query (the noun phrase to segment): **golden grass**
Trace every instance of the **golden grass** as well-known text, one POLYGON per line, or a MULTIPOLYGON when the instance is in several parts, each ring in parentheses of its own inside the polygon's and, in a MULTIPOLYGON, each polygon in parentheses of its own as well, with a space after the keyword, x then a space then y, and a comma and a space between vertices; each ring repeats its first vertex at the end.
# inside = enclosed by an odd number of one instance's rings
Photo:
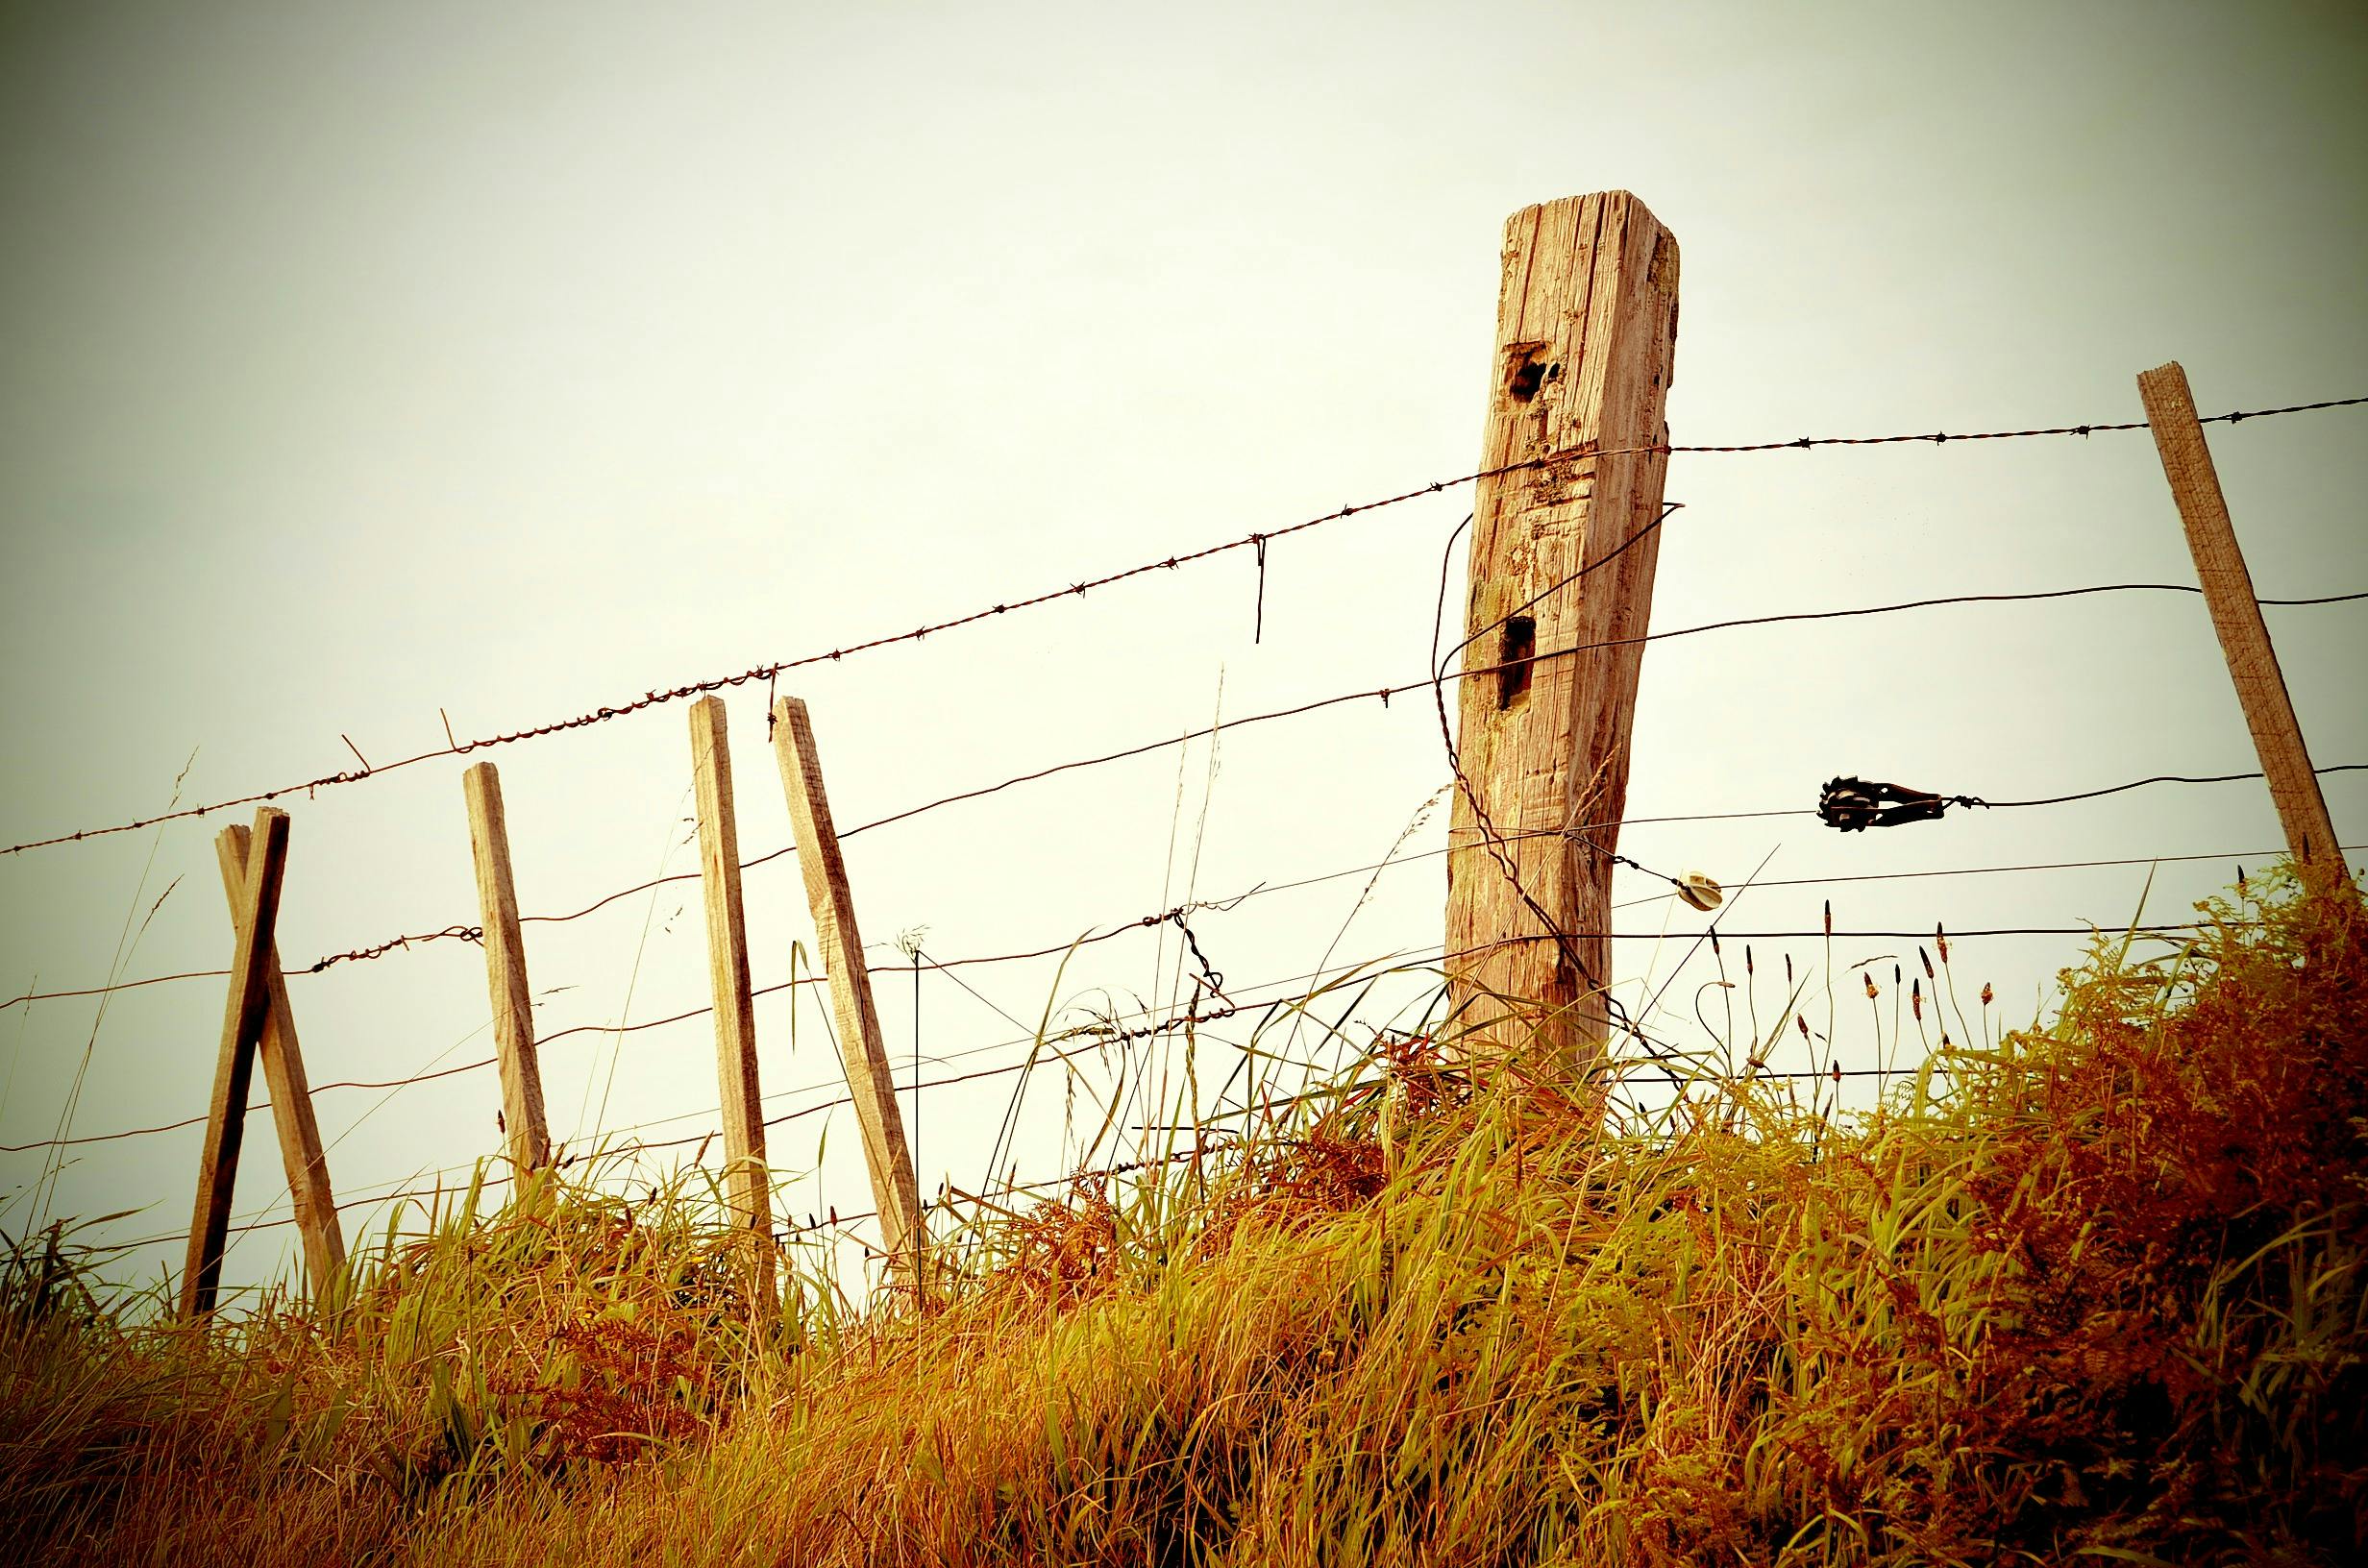
POLYGON ((643 1563, 1630 1564, 2357 1562, 2368 1545, 2368 962, 2357 902, 2299 898, 2286 881, 2265 900, 2217 905, 2199 943, 2154 958, 2102 940, 2047 1027, 1940 1053, 1874 1115, 1835 1121, 1753 1078, 1698 1078, 1677 1106, 1591 1128, 1594 1088, 1526 1081, 1517 1065, 1477 1085, 1427 1049, 1394 1049, 1391 1092, 1342 1095, 1224 1155, 974 1226, 954 1246, 942 1305, 849 1314, 818 1263, 793 1264, 787 1311, 752 1313, 707 1190, 678 1188, 641 1204, 550 1181, 481 1215, 472 1201, 362 1257, 317 1316, 276 1307, 196 1332, 97 1307, 40 1244, 18 1248, 0 1305, 0 1556, 58 1561, 643 1563))

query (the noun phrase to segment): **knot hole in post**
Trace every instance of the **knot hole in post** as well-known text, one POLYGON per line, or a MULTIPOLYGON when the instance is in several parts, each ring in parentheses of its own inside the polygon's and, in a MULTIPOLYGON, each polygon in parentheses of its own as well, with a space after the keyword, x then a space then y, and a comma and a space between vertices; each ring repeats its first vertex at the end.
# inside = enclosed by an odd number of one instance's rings
POLYGON ((1517 403, 1526 403, 1534 399, 1541 389, 1560 378, 1562 366, 1548 357, 1552 345, 1546 342, 1509 344, 1506 351, 1508 356, 1506 389, 1508 396, 1517 403))
POLYGON ((1512 616, 1504 622, 1498 660, 1498 711, 1509 710, 1529 690, 1536 641, 1536 620, 1529 616, 1512 616))

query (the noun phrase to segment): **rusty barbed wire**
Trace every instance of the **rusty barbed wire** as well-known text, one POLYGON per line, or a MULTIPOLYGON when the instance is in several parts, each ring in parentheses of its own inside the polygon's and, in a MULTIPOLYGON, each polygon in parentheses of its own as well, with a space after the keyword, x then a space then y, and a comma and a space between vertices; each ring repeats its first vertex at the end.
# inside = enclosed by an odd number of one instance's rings
MULTIPOLYGON (((1959 433, 1939 432, 1856 437, 1805 437, 1788 440, 1724 445, 1666 445, 1630 450, 1642 453, 1746 453, 1837 446, 1866 446, 1923 443, 1976 442, 2035 437, 2064 436, 2089 437, 2095 434, 2148 429, 2143 420, 1959 433)), ((2202 418, 2199 423, 2240 423, 2245 420, 2368 404, 2368 395, 2248 411, 2242 410, 2202 418)))
POLYGON ((374 960, 392 952, 441 940, 455 939, 481 945, 484 940, 481 926, 456 924, 435 932, 393 937, 365 947, 318 958, 297 972, 308 974, 321 972, 340 963, 374 960))
POLYGON ((306 781, 104 827, 81 830, 6 846, 2 855, 134 831, 170 821, 195 819, 236 806, 264 803, 298 792, 312 793, 422 763, 556 734, 617 719, 669 702, 777 678, 783 673, 928 637, 1016 611, 1041 607, 1158 571, 1171 570, 1238 549, 1252 548, 1315 527, 1492 478, 1586 457, 1618 454, 1566 452, 1436 480, 1377 500, 1347 505, 1293 525, 1182 552, 895 634, 883 635, 822 652, 753 667, 741 673, 645 691, 641 696, 564 719, 455 743, 374 767, 341 771, 306 781))
MULTIPOLYGON (((124 822, 18 843, 0 849, 6 855, 139 830, 165 822, 201 818, 233 807, 269 802, 290 795, 344 785, 421 763, 571 731, 671 702, 760 681, 771 682, 787 672, 950 631, 1012 612, 1039 607, 1159 571, 1172 570, 1239 549, 1262 550, 1272 541, 1354 516, 1510 474, 1616 456, 1684 453, 1735 454, 1844 446, 1964 442, 2092 434, 2147 429, 2141 421, 1968 432, 1818 437, 1729 444, 1669 444, 1603 449, 1593 443, 1430 482, 1377 500, 1352 504, 1278 528, 1259 531, 924 625, 815 653, 666 688, 651 688, 635 698, 545 723, 498 732, 358 770, 342 770, 305 781, 124 822)), ((2353 397, 2208 416, 2201 423, 2227 423, 2368 404, 2368 397, 2353 397)))

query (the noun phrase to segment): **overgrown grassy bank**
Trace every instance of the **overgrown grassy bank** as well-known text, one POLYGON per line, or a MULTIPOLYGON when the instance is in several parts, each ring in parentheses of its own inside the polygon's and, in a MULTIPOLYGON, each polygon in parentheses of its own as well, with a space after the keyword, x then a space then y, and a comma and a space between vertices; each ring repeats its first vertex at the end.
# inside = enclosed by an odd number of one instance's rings
POLYGON ((2045 1029, 1942 1055, 1873 1117, 1829 1120, 1767 1079, 1698 1080, 1679 1105, 1596 1133, 1586 1094, 1503 1073, 1481 1088, 1421 1049, 1395 1053, 1394 1083, 1151 1184, 978 1222, 942 1309, 851 1314, 813 1272, 798 1273, 785 1319, 752 1318, 707 1193, 680 1189, 639 1204, 553 1186, 365 1259, 321 1323, 268 1311, 197 1333, 94 1310, 66 1264, 26 1248, 10 1268, 0 1381, 0 1556, 109 1562, 928 1563, 2352 1563, 2368 1550, 2368 961, 2358 905, 2278 895, 2215 907, 2200 943, 2158 957, 2102 943, 2045 1029))

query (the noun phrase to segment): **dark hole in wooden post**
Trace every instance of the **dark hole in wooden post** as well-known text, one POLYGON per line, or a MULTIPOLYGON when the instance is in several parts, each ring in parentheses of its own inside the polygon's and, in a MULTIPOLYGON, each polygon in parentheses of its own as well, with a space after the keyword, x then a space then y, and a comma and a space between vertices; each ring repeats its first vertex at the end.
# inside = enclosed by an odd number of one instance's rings
POLYGON ((1513 616, 1505 621, 1498 663, 1499 711, 1511 708, 1529 687, 1535 651, 1536 623, 1533 616, 1513 616))
POLYGON ((1507 387, 1510 397, 1517 402, 1530 402, 1545 382, 1556 378, 1560 368, 1558 364, 1549 365, 1546 358, 1551 343, 1512 344, 1508 350, 1510 360, 1507 387))

